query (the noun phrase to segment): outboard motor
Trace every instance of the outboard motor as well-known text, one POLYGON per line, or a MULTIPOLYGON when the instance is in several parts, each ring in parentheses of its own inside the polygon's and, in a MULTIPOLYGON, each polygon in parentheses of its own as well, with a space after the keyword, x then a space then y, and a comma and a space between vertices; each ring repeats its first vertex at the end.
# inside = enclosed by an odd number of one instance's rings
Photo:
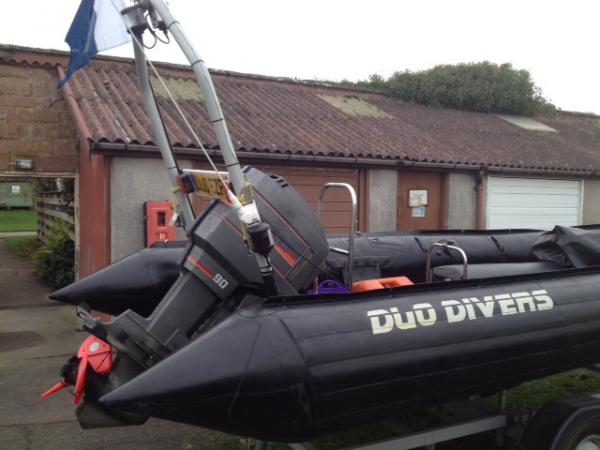
MULTIPOLYGON (((97 399, 188 344, 193 339, 225 318, 242 302, 265 297, 261 275, 254 256, 248 250, 245 237, 235 211, 228 205, 215 201, 199 217, 191 230, 191 241, 185 252, 179 277, 150 316, 146 318, 131 310, 126 311, 107 324, 92 315, 90 307, 78 306, 78 314, 83 320, 83 327, 100 340, 86 342, 76 357, 71 358, 62 370, 63 384, 79 384, 80 390, 85 389, 85 407, 78 408, 78 417, 84 427, 115 425, 115 419, 121 424, 140 423, 141 418, 101 411, 99 405, 89 406, 97 399), (101 345, 106 354, 105 342, 119 351, 109 371, 105 366, 101 373, 88 363, 86 356, 101 345), (82 371, 87 372, 87 382, 80 381, 82 371)), ((262 220, 270 225, 275 244, 270 255, 278 291, 283 294, 293 294, 309 288, 328 252, 328 244, 322 227, 314 213, 294 189, 281 177, 267 174, 253 168, 245 168, 245 176, 253 187, 262 220)), ((84 392, 76 392, 76 396, 82 397, 84 392)))

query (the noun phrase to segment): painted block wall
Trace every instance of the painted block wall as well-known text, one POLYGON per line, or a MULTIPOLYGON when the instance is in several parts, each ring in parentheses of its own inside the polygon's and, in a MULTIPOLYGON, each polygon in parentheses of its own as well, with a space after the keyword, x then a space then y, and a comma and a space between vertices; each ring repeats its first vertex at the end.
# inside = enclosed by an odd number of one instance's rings
POLYGON ((396 230, 397 200, 397 189, 398 173, 396 170, 380 169, 371 169, 368 173, 368 201, 369 209, 367 218, 368 222, 368 231, 372 232, 381 231, 396 230))
POLYGON ((585 225, 590 224, 600 224, 600 180, 596 179, 585 179, 583 185, 583 200, 582 223, 585 225))
POLYGON ((476 212, 477 210, 475 185, 476 187, 476 175, 468 173, 449 173, 447 180, 448 216, 446 226, 447 229, 476 229, 476 212))
MULTIPOLYGON (((110 175, 110 222, 111 228, 110 249, 111 263, 133 252, 145 247, 144 236, 143 205, 145 201, 173 201, 171 189, 167 174, 162 160, 158 159, 118 157, 112 159, 110 175)), ((191 162, 183 160, 179 162, 181 168, 191 168, 191 162)), ((182 229, 178 229, 178 239, 184 239, 185 235, 182 229)))

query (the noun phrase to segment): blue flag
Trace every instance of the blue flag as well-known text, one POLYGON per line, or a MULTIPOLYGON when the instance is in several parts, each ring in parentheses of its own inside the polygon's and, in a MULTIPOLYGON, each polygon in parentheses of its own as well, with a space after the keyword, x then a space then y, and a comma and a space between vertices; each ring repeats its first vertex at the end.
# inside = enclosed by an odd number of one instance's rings
POLYGON ((75 72, 90 63, 94 56, 99 52, 125 44, 132 40, 120 15, 120 10, 124 7, 123 0, 82 0, 65 40, 71 48, 71 54, 65 78, 58 83, 61 89, 75 72))

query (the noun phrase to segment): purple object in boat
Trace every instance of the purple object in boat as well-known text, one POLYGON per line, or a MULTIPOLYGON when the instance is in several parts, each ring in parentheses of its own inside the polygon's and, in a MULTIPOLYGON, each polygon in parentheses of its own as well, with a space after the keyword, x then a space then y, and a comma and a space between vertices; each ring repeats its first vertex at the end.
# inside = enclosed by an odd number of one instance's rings
MULTIPOLYGON (((327 279, 323 281, 318 285, 317 292, 319 294, 344 294, 349 293, 348 288, 342 284, 336 281, 327 279)), ((308 294, 315 294, 314 290, 312 289, 307 291, 308 294)))

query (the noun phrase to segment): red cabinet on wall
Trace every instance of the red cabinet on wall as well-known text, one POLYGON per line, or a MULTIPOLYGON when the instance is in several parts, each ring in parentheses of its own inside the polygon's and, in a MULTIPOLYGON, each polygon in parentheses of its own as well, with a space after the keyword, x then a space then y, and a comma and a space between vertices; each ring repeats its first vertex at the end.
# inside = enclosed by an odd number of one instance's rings
POLYGON ((173 214, 173 206, 171 202, 167 201, 157 202, 159 201, 149 201, 144 203, 144 220, 145 242, 146 246, 150 246, 156 242, 164 242, 176 240, 176 227, 170 224, 173 214))

